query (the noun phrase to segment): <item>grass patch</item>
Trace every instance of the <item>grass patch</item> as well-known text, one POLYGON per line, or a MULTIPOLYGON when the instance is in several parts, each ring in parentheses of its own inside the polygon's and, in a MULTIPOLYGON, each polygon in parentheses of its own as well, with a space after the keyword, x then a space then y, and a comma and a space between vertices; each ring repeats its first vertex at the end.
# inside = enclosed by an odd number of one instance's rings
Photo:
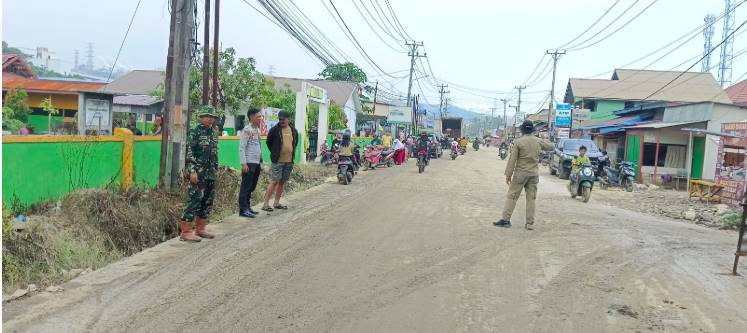
MULTIPOLYGON (((87 189, 74 192, 57 201, 38 204, 27 210, 28 220, 23 229, 19 229, 13 220, 13 214, 24 213, 13 209, 3 209, 2 227, 3 237, 3 292, 11 292, 17 288, 33 283, 41 287, 62 283, 74 277, 71 271, 78 269, 98 269, 110 263, 177 236, 177 223, 184 207, 187 187, 184 183, 177 191, 140 188, 134 188, 126 191, 117 189, 87 189)), ((219 222, 221 218, 236 212, 240 180, 240 173, 230 168, 221 167, 218 174, 212 220, 219 222)), ((300 165, 295 168, 286 188, 287 193, 301 191, 321 183, 336 171, 333 167, 326 168, 316 165, 300 165)), ((259 203, 269 181, 269 170, 266 168, 252 197, 254 203, 259 203)))

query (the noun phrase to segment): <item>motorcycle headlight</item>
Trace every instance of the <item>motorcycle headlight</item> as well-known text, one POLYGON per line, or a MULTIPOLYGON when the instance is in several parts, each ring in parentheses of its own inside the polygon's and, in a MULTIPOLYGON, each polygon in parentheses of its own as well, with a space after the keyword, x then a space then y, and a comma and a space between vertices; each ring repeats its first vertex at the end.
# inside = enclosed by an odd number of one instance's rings
POLYGON ((589 168, 583 168, 582 170, 582 174, 585 176, 589 177, 593 175, 593 171, 589 168))

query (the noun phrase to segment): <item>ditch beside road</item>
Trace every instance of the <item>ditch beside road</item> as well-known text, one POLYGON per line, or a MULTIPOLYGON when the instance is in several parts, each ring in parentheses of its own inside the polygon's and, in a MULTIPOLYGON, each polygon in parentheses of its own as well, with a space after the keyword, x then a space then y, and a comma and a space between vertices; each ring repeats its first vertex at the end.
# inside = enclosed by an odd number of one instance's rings
POLYGON ((340 332, 607 332, 632 331, 741 332, 747 324, 747 279, 730 275, 737 234, 607 205, 604 191, 594 191, 589 204, 569 198, 564 182, 543 172, 540 182, 536 231, 523 230, 524 198, 520 199, 511 229, 496 228, 490 223, 498 218, 506 192, 503 176, 505 161, 499 161, 496 149, 481 149, 456 158, 435 160, 420 176, 412 159, 404 166, 361 173, 349 186, 330 183, 288 196, 290 210, 251 220, 232 217, 213 228, 218 238, 192 245, 172 240, 71 281, 62 293, 43 293, 6 304, 3 308, 3 329, 12 332, 245 332, 249 331, 340 332))

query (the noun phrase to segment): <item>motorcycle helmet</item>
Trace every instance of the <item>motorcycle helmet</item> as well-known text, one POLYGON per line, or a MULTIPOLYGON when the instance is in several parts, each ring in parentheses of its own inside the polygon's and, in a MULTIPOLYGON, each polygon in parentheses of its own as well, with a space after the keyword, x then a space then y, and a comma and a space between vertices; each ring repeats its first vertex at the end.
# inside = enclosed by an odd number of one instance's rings
POLYGON ((530 120, 526 120, 521 124, 520 128, 520 132, 521 130, 522 134, 531 134, 534 130, 534 125, 532 121, 530 120))
POLYGON ((351 137, 351 131, 350 129, 346 129, 343 134, 343 139, 350 139, 351 137))

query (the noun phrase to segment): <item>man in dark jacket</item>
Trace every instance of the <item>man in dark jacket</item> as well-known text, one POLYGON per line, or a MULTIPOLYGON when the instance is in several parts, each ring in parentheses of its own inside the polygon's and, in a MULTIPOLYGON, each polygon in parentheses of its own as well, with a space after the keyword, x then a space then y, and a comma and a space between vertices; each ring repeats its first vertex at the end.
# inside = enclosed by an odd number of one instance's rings
POLYGON ((293 162, 298 141, 298 134, 295 128, 290 125, 288 111, 280 111, 278 115, 279 122, 269 130, 267 137, 267 145, 270 151, 271 159, 271 182, 268 187, 264 197, 264 202, 262 210, 270 212, 276 209, 287 209, 287 206, 280 204, 280 199, 285 185, 291 174, 293 167, 293 162), (269 201, 274 192, 275 196, 273 207, 269 207, 269 201))

